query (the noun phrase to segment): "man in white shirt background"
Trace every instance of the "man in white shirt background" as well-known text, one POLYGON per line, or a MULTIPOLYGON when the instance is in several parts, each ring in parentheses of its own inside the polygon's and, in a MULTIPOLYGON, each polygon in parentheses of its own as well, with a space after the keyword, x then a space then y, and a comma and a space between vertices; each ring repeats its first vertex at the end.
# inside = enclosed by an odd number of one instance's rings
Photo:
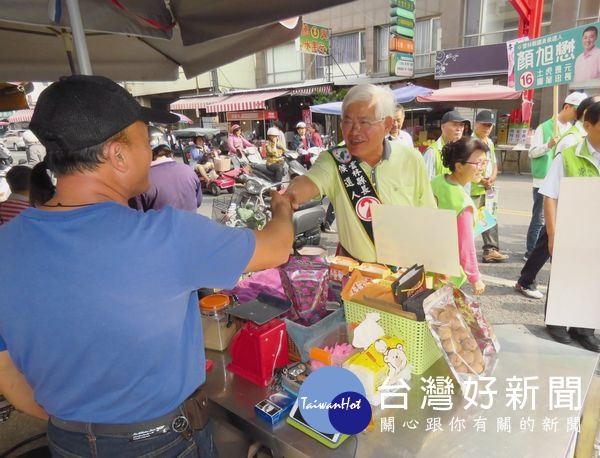
POLYGON ((409 147, 414 148, 413 140, 411 135, 405 131, 401 130, 405 119, 405 113, 404 109, 401 105, 397 105, 395 115, 393 121, 392 127, 389 134, 387 138, 390 141, 394 141, 402 144, 409 147))
MULTIPOLYGON (((545 225, 540 232, 537 242, 527 261, 520 272, 520 276, 515 286, 516 291, 529 298, 536 299, 543 299, 543 294, 536 287, 536 278, 540 270, 551 256, 550 239, 549 233, 553 230, 548 225, 548 221, 545 221, 545 225)), ((578 105, 576 114, 581 124, 588 108, 596 102, 600 100, 600 96, 586 98, 578 105)), ((566 131, 558 142, 557 147, 561 146, 561 151, 568 149, 563 147, 568 136, 576 137, 576 143, 581 143, 587 134, 584 130, 584 136, 579 136, 579 130, 574 126, 566 131)), ((542 186, 547 183, 548 175, 540 186, 539 193, 543 198, 542 186)), ((554 160, 546 174, 549 175, 551 170, 555 167, 556 160, 554 160)), ((555 337, 559 342, 561 337, 555 337)), ((554 148, 551 153, 554 157, 554 148)))
MULTIPOLYGON (((563 149, 555 158, 549 171, 539 191, 544 197, 544 208, 549 256, 553 255, 556 216, 559 196, 561 179, 565 177, 593 177, 600 178, 600 101, 595 101, 585 111, 585 115, 579 118, 578 123, 582 124, 582 128, 586 135, 581 141, 563 149)), ((570 343, 574 338, 586 349, 600 353, 600 339, 594 336, 594 329, 586 328, 570 327, 568 332, 565 326, 546 325, 549 333, 557 341, 563 343, 570 343)), ((600 97, 592 97, 586 100, 600 100, 600 97)))
POLYGON ((543 207, 543 197, 539 193, 539 188, 549 169, 554 155, 553 149, 561 137, 571 126, 571 122, 576 121, 576 110, 581 101, 587 97, 585 94, 575 92, 566 96, 562 109, 557 115, 557 135, 554 135, 554 118, 550 118, 540 124, 536 129, 531 141, 531 146, 528 154, 530 159, 533 179, 533 200, 532 215, 527 234, 526 249, 524 260, 526 261, 536 245, 540 232, 544 226, 543 207))

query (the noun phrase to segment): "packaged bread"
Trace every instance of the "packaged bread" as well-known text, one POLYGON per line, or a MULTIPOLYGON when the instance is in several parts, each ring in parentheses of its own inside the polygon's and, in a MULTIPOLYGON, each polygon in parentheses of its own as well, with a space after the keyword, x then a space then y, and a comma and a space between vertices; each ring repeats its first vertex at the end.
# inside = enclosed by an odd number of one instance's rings
POLYGON ((352 271, 356 267, 361 263, 352 258, 343 256, 335 256, 328 259, 330 267, 330 273, 329 271, 330 280, 334 281, 341 282, 343 277, 352 271))
POLYGON ((357 297, 363 297, 359 296, 360 292, 368 285, 373 282, 373 279, 364 275, 358 270, 354 270, 351 274, 348 280, 343 287, 341 293, 341 297, 345 300, 353 300, 357 297))
POLYGON ((484 375, 486 364, 483 353, 469 326, 468 326, 454 303, 452 286, 445 286, 428 297, 424 303, 425 317, 433 336, 456 379, 462 385, 463 380, 484 375))
POLYGON ((391 274, 390 269, 386 266, 381 264, 373 263, 363 263, 358 266, 354 268, 360 270, 362 274, 368 277, 379 279, 384 278, 391 274))
POLYGON ((479 303, 459 289, 455 287, 453 291, 454 301, 456 306, 471 331, 484 355, 492 355, 496 353, 500 350, 500 345, 493 329, 483 314, 479 303))

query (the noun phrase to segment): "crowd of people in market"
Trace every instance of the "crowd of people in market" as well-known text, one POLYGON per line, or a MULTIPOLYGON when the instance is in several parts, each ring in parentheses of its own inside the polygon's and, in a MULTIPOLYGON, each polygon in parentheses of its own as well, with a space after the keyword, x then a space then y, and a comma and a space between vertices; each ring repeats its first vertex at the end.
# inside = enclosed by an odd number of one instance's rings
MULTIPOLYGON (((13 194, 0 207, 0 235, 4 261, 0 267, 4 298, 0 305, 0 390, 18 410, 49 421, 50 448, 58 455, 103 454, 125 456, 168 450, 173 455, 194 450, 203 457, 215 454, 203 388, 206 376, 197 294, 199 288, 232 288, 242 274, 280 265, 288 259, 293 240, 292 212, 305 202, 327 196, 335 213, 340 253, 364 262, 377 262, 369 205, 378 203, 453 210, 456 218, 461 275, 447 279, 457 287, 469 282, 475 295, 484 293, 475 245, 478 210, 491 195, 498 171, 490 133, 497 119, 492 111, 478 113, 471 138, 463 136, 465 118, 451 110, 441 118, 441 135, 423 155, 412 147, 411 137, 401 130, 405 114, 387 87, 366 84, 355 86, 347 93, 342 105, 341 129, 344 143, 321 153, 307 173, 294 179, 283 193, 271 192, 271 219, 261 231, 225 227, 194 213, 202 200, 198 175, 210 181, 211 161, 203 137, 197 137, 189 151, 189 167, 173 160, 171 148, 162 144, 150 152, 147 122, 172 123, 174 115, 142 107, 125 89, 107 78, 81 75, 66 77, 46 88, 39 99, 29 128, 46 150, 44 158, 32 169, 15 166, 8 176, 13 194), (134 436, 139 431, 148 433, 139 442, 134 436), (166 193, 165 182, 178 184, 166 193)), ((576 92, 567 97, 558 118, 559 137, 550 121, 540 124, 532 146, 534 207, 525 265, 515 288, 528 297, 541 298, 533 279, 552 253, 560 177, 600 176, 600 99, 576 92)), ((550 334, 561 343, 577 339, 587 349, 600 351, 593 329, 548 327, 550 334)), ((267 131, 266 165, 279 175, 282 155, 288 146, 281 141, 281 130, 273 127, 267 131)), ((482 262, 505 262, 508 256, 499 249, 498 226, 483 232, 482 262)), ((295 149, 319 143, 316 126, 299 122, 290 147, 295 149)), ((239 125, 233 125, 228 140, 230 152, 238 152, 251 145, 241 134, 239 125)))

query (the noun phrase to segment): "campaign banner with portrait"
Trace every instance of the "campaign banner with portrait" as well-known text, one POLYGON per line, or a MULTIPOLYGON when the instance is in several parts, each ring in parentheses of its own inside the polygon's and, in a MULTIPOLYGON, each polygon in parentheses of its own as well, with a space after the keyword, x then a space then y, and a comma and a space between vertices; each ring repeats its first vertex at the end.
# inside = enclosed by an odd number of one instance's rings
POLYGON ((583 89, 593 87, 600 87, 600 49, 598 45, 598 36, 600 28, 600 21, 515 44, 515 89, 520 90, 533 89, 564 84, 569 84, 572 89, 583 89))

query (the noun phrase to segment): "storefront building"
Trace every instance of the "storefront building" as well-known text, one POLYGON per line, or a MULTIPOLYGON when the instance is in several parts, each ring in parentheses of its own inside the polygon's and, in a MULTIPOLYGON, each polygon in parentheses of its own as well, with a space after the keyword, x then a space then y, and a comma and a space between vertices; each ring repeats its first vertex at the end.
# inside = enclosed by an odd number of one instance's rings
MULTIPOLYGON (((266 105, 247 109, 276 111, 280 121, 289 128, 300 120, 307 120, 306 111, 316 93, 337 91, 362 82, 389 85, 393 88, 408 83, 416 84, 434 89, 460 84, 507 84, 507 70, 505 42, 517 37, 518 14, 507 0, 421 0, 414 2, 414 20, 412 46, 413 72, 409 75, 399 76, 390 71, 390 9, 388 0, 357 0, 352 2, 303 16, 304 23, 317 25, 330 30, 330 56, 300 53, 294 42, 271 48, 188 81, 187 87, 160 93, 153 87, 153 93, 137 91, 138 85, 130 87, 135 95, 142 95, 147 105, 170 105, 174 111, 184 99, 193 96, 221 97, 216 104, 211 102, 213 109, 218 108, 219 112, 206 112, 204 102, 193 108, 192 117, 195 121, 224 123, 228 120, 227 111, 245 111, 236 109, 229 110, 219 102, 231 97, 246 97, 245 92, 285 92, 264 100, 266 105)), ((541 35, 599 20, 598 0, 578 0, 568 2, 544 1, 541 35)), ((551 90, 535 90, 532 125, 551 115, 551 90)), ((566 95, 567 87, 561 89, 566 95)))

